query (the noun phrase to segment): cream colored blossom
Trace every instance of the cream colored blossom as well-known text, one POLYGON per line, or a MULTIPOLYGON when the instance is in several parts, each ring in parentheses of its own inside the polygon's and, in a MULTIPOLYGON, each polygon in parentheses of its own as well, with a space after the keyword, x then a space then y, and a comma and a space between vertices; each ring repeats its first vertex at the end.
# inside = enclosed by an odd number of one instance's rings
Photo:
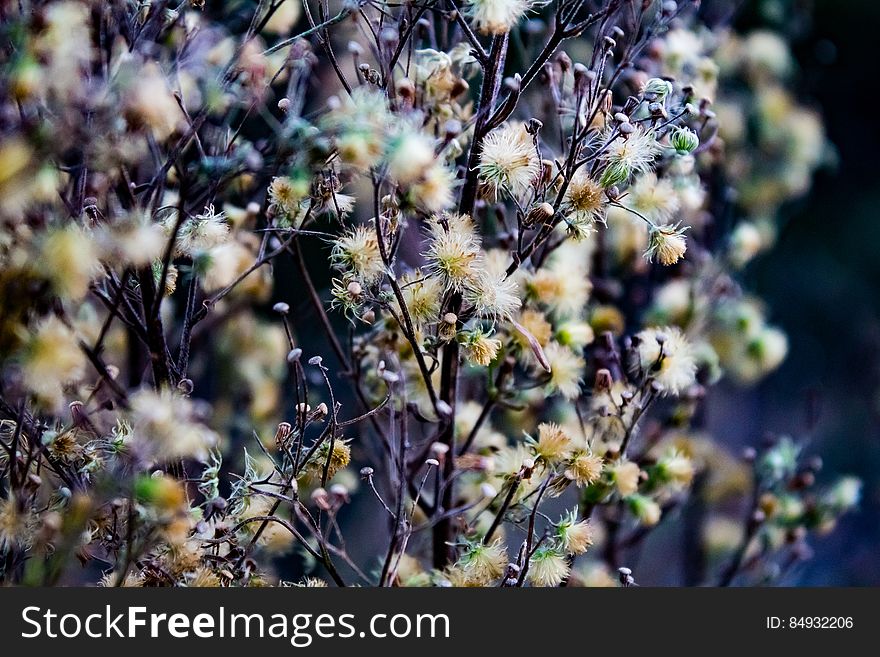
POLYGON ((524 16, 533 4, 532 0, 469 0, 467 10, 476 28, 483 34, 502 34, 510 31, 524 16))
POLYGON ((461 291, 472 281, 479 271, 478 266, 480 254, 480 240, 468 215, 457 215, 445 214, 433 218, 430 227, 431 233, 427 250, 424 255, 428 265, 428 271, 441 276, 448 288, 461 291))
POLYGON ((373 226, 359 225, 337 238, 334 243, 331 253, 331 261, 334 266, 345 272, 353 275, 368 285, 377 282, 385 273, 385 266, 381 256, 377 235, 373 226))
POLYGON ((556 534, 561 548, 567 553, 573 555, 580 555, 587 551, 589 547, 593 545, 593 533, 592 528, 587 520, 577 521, 577 511, 573 510, 564 516, 556 526, 556 534))
POLYGON ((540 171, 540 162, 533 138, 521 123, 508 123, 488 133, 482 142, 478 169, 480 178, 493 199, 498 199, 503 189, 517 196, 523 195, 536 179, 540 171))
POLYGON ((655 259, 663 265, 668 266, 676 263, 683 258, 687 249, 687 242, 684 234, 687 228, 669 225, 654 225, 649 230, 649 245, 644 255, 648 262, 653 262, 655 259))
POLYGON ((693 347, 678 327, 663 327, 646 329, 638 334, 639 342, 637 347, 640 367, 658 383, 664 393, 678 395, 694 383, 697 368, 693 347))
POLYGON ((558 424, 552 423, 541 423, 538 427, 538 436, 537 440, 532 440, 532 446, 537 457, 551 463, 559 461, 565 458, 570 452, 572 448, 572 438, 558 424))
POLYGON ((550 391, 559 393, 566 399, 573 399, 579 396, 581 379, 585 364, 584 360, 570 349, 555 342, 550 342, 544 350, 546 358, 550 365, 550 379, 548 386, 550 391))
POLYGON ((527 578, 529 582, 536 586, 547 587, 555 587, 562 583, 568 576, 570 572, 570 567, 567 559, 554 548, 550 547, 540 547, 531 558, 527 578))
POLYGON ((196 410, 191 400, 168 390, 158 392, 145 389, 134 393, 130 398, 132 427, 137 452, 144 458, 164 461, 180 458, 194 458, 203 461, 207 459, 210 450, 216 446, 219 440, 219 436, 196 419, 196 410))
POLYGON ((507 553, 500 540, 490 544, 472 543, 467 545, 464 552, 455 564, 468 576, 468 578, 483 586, 490 584, 501 577, 508 562, 507 553))
POLYGON ((37 325, 25 348, 25 354, 22 365, 25 385, 45 404, 55 406, 63 402, 63 388, 82 379, 86 371, 86 358, 80 347, 79 341, 75 333, 60 319, 53 314, 37 325))

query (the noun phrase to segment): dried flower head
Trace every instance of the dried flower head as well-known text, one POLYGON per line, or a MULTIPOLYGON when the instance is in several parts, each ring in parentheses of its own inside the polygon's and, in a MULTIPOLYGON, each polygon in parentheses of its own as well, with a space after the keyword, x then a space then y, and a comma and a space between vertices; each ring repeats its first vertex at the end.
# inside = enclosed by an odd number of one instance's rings
POLYGON ((641 494, 633 494, 626 498, 626 502, 630 510, 633 514, 643 525, 650 526, 656 525, 660 520, 662 513, 661 506, 654 500, 641 494))
POLYGON ((653 131, 638 127, 630 134, 614 137, 601 157, 606 166, 600 179, 600 184, 605 188, 624 183, 634 174, 643 173, 647 171, 661 150, 653 131))
POLYGON ((39 323, 27 343, 24 361, 22 365, 25 384, 39 399, 48 405, 55 406, 62 401, 64 387, 79 380, 85 375, 86 359, 75 333, 61 320, 53 315, 39 323))
POLYGON ((479 175, 491 198, 498 200, 501 191, 505 190, 516 196, 523 195, 540 174, 540 162, 533 138, 522 123, 508 123, 486 134, 481 146, 480 162, 478 168, 479 175))
POLYGON ((530 441, 537 457, 547 462, 554 463, 563 460, 568 455, 572 448, 572 440, 565 430, 557 424, 553 423, 541 423, 538 427, 538 439, 530 441))
POLYGON ((571 555, 579 555, 585 553, 593 543, 593 532, 588 520, 578 520, 577 508, 564 515, 556 526, 556 537, 562 550, 571 555))
POLYGON ((677 263, 684 255, 687 249, 687 242, 684 234, 688 227, 681 228, 677 225, 654 225, 649 230, 649 245, 644 255, 648 262, 658 261, 663 265, 667 266, 677 263))
POLYGON ((638 176, 630 187, 625 203, 653 221, 663 223, 668 221, 679 210, 680 202, 675 188, 670 180, 666 178, 661 179, 653 172, 648 172, 638 176))
POLYGON ((622 461, 615 464, 608 469, 611 480, 621 497, 627 497, 633 495, 638 489, 641 472, 639 466, 635 463, 631 461, 622 461))
POLYGON ((509 318, 521 305, 516 280, 512 278, 496 277, 484 270, 480 270, 473 278, 466 288, 464 296, 468 303, 473 306, 478 316, 495 321, 509 318))
POLYGON ((547 587, 557 587, 570 575, 570 567, 567 559, 553 546, 543 546, 538 548, 530 559, 527 580, 536 586, 547 587))
POLYGON ((334 242, 330 257, 333 265, 342 271, 355 276, 365 284, 369 285, 378 281, 385 274, 385 267, 382 259, 377 236, 373 228, 365 225, 359 225, 337 238, 334 242))
POLYGON ((472 330, 464 332, 460 335, 459 339, 465 351, 466 358, 475 365, 483 366, 487 366, 494 361, 501 347, 501 341, 490 337, 490 334, 485 333, 480 326, 472 330))
POLYGON ((13 498, 0 499, 0 548, 4 551, 19 547, 26 547, 31 543, 38 519, 28 510, 21 510, 17 508, 17 501, 13 498))
POLYGON ((477 266, 480 253, 480 242, 470 217, 466 215, 443 214, 432 218, 428 248, 424 255, 429 273, 440 275, 448 288, 461 291, 473 280, 478 271, 477 266))
MULTIPOLYGON (((209 205, 205 208, 204 212, 184 221, 179 231, 176 246, 180 254, 192 257, 219 245, 225 242, 229 237, 229 225, 223 212, 217 214, 213 205, 209 205)), ((172 214, 165 222, 166 230, 170 233, 176 219, 176 214, 172 214)))
POLYGON ((468 542, 465 546, 462 554, 456 563, 457 567, 461 569, 468 579, 479 585, 487 585, 500 578, 508 561, 507 552, 499 539, 489 545, 477 542, 468 542))
POLYGON ((605 217, 605 208, 607 200, 603 186, 598 182, 593 180, 582 167, 572 176, 564 197, 565 204, 564 209, 568 228, 573 237, 577 239, 583 239, 595 231, 597 223, 604 223, 605 217))
POLYGON ((207 461, 210 450, 216 446, 219 440, 218 435, 198 420, 195 405, 190 399, 166 389, 159 392, 148 390, 140 390, 130 397, 134 450, 146 460, 170 460, 178 458, 193 458, 203 461, 207 461))
POLYGON ((304 201, 308 198, 310 191, 308 181, 282 176, 273 178, 268 188, 269 207, 268 209, 271 214, 285 218, 291 223, 295 223, 292 219, 298 216, 302 210, 304 201))
POLYGON ((467 10, 476 28, 483 34, 502 34, 510 31, 524 16, 533 4, 532 0, 469 0, 467 10))
POLYGON ((664 393, 678 395, 694 383, 697 367, 693 347, 678 327, 663 327, 647 329, 638 334, 639 339, 638 350, 639 366, 658 383, 664 393))
POLYGON ((552 341, 543 351, 550 366, 550 379, 548 383, 548 389, 552 392, 557 392, 567 399, 575 399, 580 393, 580 385, 585 364, 584 360, 570 349, 552 341))
POLYGON ((603 459, 587 450, 579 450, 574 452, 566 463, 564 474, 566 478, 574 482, 578 487, 582 487, 590 485, 599 479, 603 470, 603 459))

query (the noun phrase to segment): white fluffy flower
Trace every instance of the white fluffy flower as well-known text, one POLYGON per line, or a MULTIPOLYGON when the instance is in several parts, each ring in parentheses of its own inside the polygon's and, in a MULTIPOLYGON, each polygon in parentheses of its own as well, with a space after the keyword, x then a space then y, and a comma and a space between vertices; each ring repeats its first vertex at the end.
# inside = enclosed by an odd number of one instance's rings
POLYGON ((478 167, 480 178, 491 195, 496 198, 502 188, 516 195, 522 195, 536 179, 540 171, 540 162, 533 138, 521 123, 508 123, 490 132, 483 140, 479 166, 478 167))
POLYGON ((629 135, 614 137, 600 158, 607 164, 600 181, 604 188, 621 184, 627 181, 631 175, 646 172, 649 168, 661 150, 653 130, 646 131, 639 127, 629 135))
POLYGON ((157 392, 144 389, 131 396, 132 425, 135 442, 142 457, 162 461, 167 461, 180 458, 194 458, 205 462, 210 451, 220 439, 216 433, 196 420, 196 410, 191 400, 168 390, 157 392))
POLYGON ((544 349, 544 354, 550 366, 550 379, 548 386, 550 392, 557 392, 567 399, 575 399, 580 393, 580 387, 581 377, 585 364, 584 360, 570 349, 552 341, 544 349))
POLYGON ((434 140, 429 135, 412 129, 403 129, 389 141, 388 150, 386 156, 389 176, 401 185, 408 185, 420 180, 435 161, 434 140))
POLYGON ((464 298, 473 305, 478 315, 488 319, 496 320, 509 318, 520 307, 521 303, 518 292, 518 286, 513 278, 496 277, 483 269, 476 277, 472 284, 467 287, 464 298))
POLYGON ((651 376, 665 393, 677 395, 694 383, 697 367, 693 347, 678 327, 663 327, 661 328, 649 328, 639 333, 638 355, 641 368, 651 376))
POLYGON ((29 389, 34 392, 40 401, 48 405, 58 405, 62 401, 64 387, 77 381, 84 376, 86 369, 86 359, 80 348, 77 335, 53 314, 37 325, 27 344, 26 353, 23 363, 24 382, 29 389))
POLYGON ((382 259, 378 241, 374 228, 364 225, 359 225, 336 239, 331 252, 331 261, 333 265, 346 273, 352 274, 368 285, 374 283, 380 279, 385 272, 385 267, 382 259))
POLYGON ((476 28, 483 34, 502 34, 510 31, 523 17, 533 4, 530 0, 470 0, 468 11, 476 28))
POLYGON ((475 231, 470 215, 455 215, 445 214, 433 219, 430 227, 431 233, 428 249, 424 254, 429 272, 433 274, 440 274, 448 288, 460 291, 471 282, 479 271, 480 240, 475 231))
MULTIPOLYGON (((180 254, 192 257, 200 252, 206 251, 225 242, 229 236, 229 226, 223 213, 215 213, 214 205, 209 205, 204 212, 184 222, 177 236, 177 249, 180 254)), ((176 215, 172 215, 165 223, 166 230, 170 231, 176 220, 176 215)))
POLYGON ((656 222, 665 223, 671 219, 681 205, 673 184, 667 179, 659 179, 654 172, 647 172, 636 179, 629 189, 629 193, 626 199, 626 204, 656 222))
POLYGON ((662 265, 667 266, 677 263, 684 255, 687 249, 687 241, 684 234, 688 227, 681 228, 677 225, 667 225, 653 225, 649 230, 649 245, 644 255, 648 262, 659 261, 662 265))

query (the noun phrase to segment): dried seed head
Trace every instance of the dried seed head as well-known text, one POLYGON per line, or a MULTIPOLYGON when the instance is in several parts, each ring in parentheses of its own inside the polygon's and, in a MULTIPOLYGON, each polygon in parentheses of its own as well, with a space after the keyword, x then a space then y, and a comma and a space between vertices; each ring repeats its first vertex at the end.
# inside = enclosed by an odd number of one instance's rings
POLYGON ((287 315, 290 309, 289 304, 283 302, 279 302, 273 305, 273 311, 279 314, 283 315, 287 315))

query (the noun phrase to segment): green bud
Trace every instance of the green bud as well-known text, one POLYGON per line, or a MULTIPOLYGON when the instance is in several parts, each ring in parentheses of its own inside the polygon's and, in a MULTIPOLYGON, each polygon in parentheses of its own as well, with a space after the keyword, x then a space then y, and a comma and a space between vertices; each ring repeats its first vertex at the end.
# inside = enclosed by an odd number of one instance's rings
POLYGON ((656 525, 659 521, 662 514, 661 508, 657 502, 650 498, 639 494, 633 494, 624 499, 632 514, 643 524, 649 526, 656 525))
POLYGON ((670 82, 659 78, 651 78, 646 83, 642 91, 643 96, 647 99, 653 102, 662 102, 666 96, 672 93, 673 87, 670 82))
POLYGON ((611 162, 603 172, 599 182, 602 187, 606 189, 625 182, 629 179, 631 171, 629 166, 622 162, 611 162))
POLYGON ((699 137, 693 131, 686 127, 674 129, 670 139, 672 147, 676 150, 677 154, 682 156, 691 154, 699 147, 700 143, 699 137))

